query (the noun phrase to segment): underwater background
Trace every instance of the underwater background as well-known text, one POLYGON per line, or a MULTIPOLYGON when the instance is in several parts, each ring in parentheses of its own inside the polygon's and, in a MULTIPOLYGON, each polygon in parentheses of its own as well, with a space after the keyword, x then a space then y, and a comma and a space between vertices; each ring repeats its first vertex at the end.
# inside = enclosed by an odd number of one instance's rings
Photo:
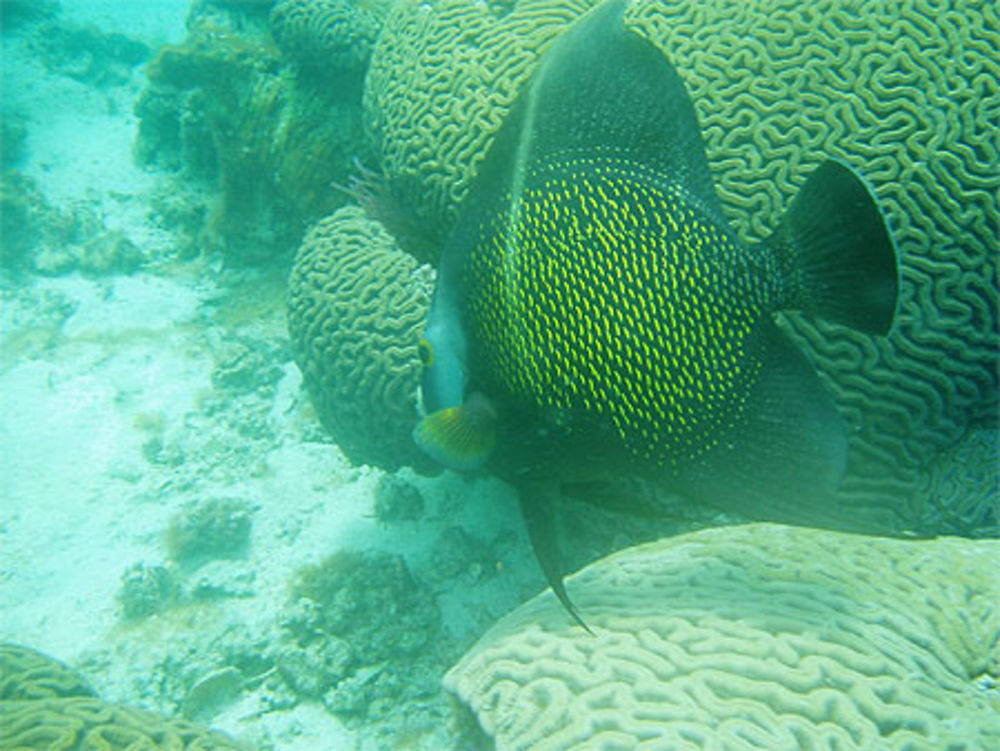
POLYGON ((441 246, 490 140, 545 47, 592 3, 581 0, 522 0, 518 2, 347 0, 2 0, 0 230, 0 748, 72 748, 86 740, 113 748, 400 749, 546 748, 895 749, 1000 749, 1000 470, 997 465, 1000 136, 1000 22, 994 2, 640 0, 629 5, 625 22, 665 52, 690 89, 727 219, 745 242, 764 238, 808 173, 827 156, 841 158, 868 178, 885 210, 902 259, 901 300, 893 333, 880 339, 788 315, 780 321, 820 372, 850 430, 849 467, 837 501, 884 533, 874 538, 764 524, 677 501, 669 519, 635 518, 567 501, 562 521, 571 571, 589 566, 567 585, 597 636, 576 628, 545 589, 511 489, 495 478, 438 471, 413 445, 422 334, 441 246))

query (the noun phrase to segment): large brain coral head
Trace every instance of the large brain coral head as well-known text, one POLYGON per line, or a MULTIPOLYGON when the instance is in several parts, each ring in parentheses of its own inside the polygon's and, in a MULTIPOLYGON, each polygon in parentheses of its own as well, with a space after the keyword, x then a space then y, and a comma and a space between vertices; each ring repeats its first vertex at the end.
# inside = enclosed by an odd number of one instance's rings
POLYGON ((393 469, 405 464, 423 464, 410 436, 417 419, 417 390, 421 367, 417 349, 429 305, 434 273, 401 250, 385 229, 358 207, 346 207, 316 224, 307 235, 298 251, 289 282, 289 328, 295 357, 320 420, 351 460, 393 469))
POLYGON ((974 541, 952 538, 924 541, 891 540, 772 525, 751 525, 702 531, 631 548, 592 564, 566 582, 594 634, 572 623, 550 592, 540 595, 495 625, 446 676, 444 685, 468 705, 501 751, 633 748, 668 749, 675 751, 790 749, 837 751, 979 751, 1000 747, 1000 697, 995 688, 1000 677, 1000 541, 974 541))

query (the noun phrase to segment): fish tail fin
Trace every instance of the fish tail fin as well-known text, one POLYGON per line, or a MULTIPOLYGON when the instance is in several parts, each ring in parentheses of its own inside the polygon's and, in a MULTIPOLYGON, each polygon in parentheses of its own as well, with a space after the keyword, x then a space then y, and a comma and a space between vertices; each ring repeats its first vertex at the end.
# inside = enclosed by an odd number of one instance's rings
POLYGON ((884 217, 869 186, 853 169, 839 162, 828 160, 819 166, 808 178, 767 244, 778 252, 787 269, 792 288, 785 301, 786 306, 870 334, 887 334, 891 327, 897 304, 899 268, 896 249, 884 217))
POLYGON ((496 412, 486 397, 478 393, 472 393, 462 404, 436 411, 422 418, 414 428, 413 437, 418 446, 434 460, 447 467, 461 471, 469 471, 477 469, 484 465, 491 455, 496 445, 496 412))

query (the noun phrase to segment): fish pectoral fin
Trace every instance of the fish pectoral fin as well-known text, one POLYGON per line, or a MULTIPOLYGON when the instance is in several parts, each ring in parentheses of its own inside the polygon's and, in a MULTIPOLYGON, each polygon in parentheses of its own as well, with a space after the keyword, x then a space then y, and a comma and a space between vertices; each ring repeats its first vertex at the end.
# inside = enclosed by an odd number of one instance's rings
POLYGON ((554 517, 555 511, 552 494, 536 486, 518 489, 519 502, 526 528, 537 560, 549 585, 560 602, 572 618, 589 633, 594 633, 585 622, 569 597, 564 584, 565 573, 561 554, 559 549, 557 530, 554 517))
POLYGON ((446 467, 460 471, 471 471, 482 467, 491 456, 496 446, 496 412, 487 398, 475 392, 459 405, 439 410, 423 417, 414 428, 413 437, 417 445, 430 457, 446 467))
POLYGON ((566 497, 613 513, 624 514, 632 517, 659 520, 689 521, 692 517, 683 499, 670 493, 659 485, 631 475, 623 475, 603 480, 575 482, 567 482, 560 485, 560 489, 566 497))

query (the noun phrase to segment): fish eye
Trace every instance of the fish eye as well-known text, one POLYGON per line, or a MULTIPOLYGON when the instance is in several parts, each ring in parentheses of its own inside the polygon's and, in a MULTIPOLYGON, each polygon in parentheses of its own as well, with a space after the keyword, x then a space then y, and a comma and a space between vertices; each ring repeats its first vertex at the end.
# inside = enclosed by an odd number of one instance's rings
POLYGON ((432 345, 427 338, 422 338, 418 344, 418 351, 421 362, 424 367, 429 367, 433 365, 434 361, 434 354, 432 345))

